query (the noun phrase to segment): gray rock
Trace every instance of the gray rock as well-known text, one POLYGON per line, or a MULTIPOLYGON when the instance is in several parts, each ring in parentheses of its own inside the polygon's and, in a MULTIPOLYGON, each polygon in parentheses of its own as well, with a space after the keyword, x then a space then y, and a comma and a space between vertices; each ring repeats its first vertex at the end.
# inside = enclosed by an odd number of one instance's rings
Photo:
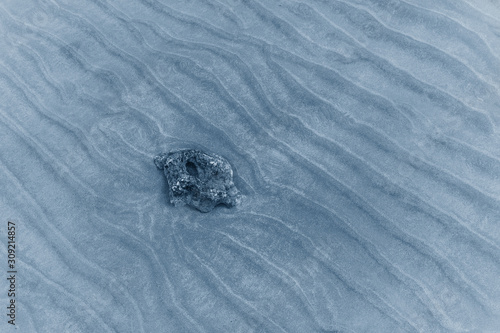
POLYGON ((155 157, 154 161, 158 169, 163 169, 168 183, 170 202, 176 206, 189 205, 197 209, 202 212, 209 212, 216 206, 220 204, 224 204, 229 207, 235 206, 240 200, 240 195, 233 182, 233 171, 228 161, 218 155, 212 154, 208 154, 198 150, 181 150, 168 153, 163 153, 155 157))

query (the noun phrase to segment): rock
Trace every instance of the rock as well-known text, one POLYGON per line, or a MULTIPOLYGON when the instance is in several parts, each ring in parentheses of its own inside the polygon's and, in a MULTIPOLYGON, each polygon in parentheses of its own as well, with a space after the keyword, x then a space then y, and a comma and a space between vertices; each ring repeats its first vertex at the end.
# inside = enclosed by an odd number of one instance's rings
POLYGON ((198 150, 181 150, 168 153, 164 153, 155 157, 154 161, 158 169, 163 169, 168 183, 170 202, 177 206, 181 206, 186 204, 195 208, 202 212, 209 212, 216 206, 220 204, 224 204, 229 207, 235 206, 240 200, 240 195, 233 182, 233 171, 228 161, 218 155, 212 154, 208 154, 198 150))

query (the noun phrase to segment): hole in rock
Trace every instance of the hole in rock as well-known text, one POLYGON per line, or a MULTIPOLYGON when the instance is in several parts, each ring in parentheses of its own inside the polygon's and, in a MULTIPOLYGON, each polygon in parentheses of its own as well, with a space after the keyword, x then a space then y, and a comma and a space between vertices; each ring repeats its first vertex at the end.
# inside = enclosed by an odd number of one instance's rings
POLYGON ((199 175, 198 170, 196 164, 195 164, 191 161, 187 161, 185 167, 186 165, 186 170, 191 176, 198 177, 199 175))

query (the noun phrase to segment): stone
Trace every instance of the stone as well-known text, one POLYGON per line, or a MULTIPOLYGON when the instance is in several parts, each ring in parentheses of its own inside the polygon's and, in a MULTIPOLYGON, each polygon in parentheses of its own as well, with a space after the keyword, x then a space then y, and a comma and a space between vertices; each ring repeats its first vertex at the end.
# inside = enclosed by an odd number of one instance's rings
POLYGON ((228 207, 232 207, 239 203, 241 196, 238 191, 233 182, 233 172, 231 166, 227 160, 217 155, 205 153, 199 150, 189 149, 160 154, 153 159, 158 169, 162 169, 167 180, 170 200, 170 202, 176 206, 188 205, 197 209, 202 212, 210 212, 216 205, 223 204, 228 207))

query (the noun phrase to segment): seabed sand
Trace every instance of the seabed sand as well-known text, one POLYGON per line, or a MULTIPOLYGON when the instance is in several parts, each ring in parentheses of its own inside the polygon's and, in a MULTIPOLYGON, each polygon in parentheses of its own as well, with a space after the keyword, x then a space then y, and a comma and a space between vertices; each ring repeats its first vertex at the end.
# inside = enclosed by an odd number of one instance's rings
MULTIPOLYGON (((0 3, 0 182, 1 240, 0 307, 7 308, 7 221, 17 223, 16 327, 22 332, 494 332, 500 327, 500 5, 496 1, 356 1, 234 1, 228 0, 154 1, 7 1, 0 3), (233 166, 235 186, 242 192, 241 204, 232 208, 218 207, 206 215, 187 207, 174 207, 169 203, 165 178, 152 162, 154 155, 181 147, 209 151, 226 158, 233 166)), ((9 333, 13 329, 3 314, 0 331, 9 333)))

